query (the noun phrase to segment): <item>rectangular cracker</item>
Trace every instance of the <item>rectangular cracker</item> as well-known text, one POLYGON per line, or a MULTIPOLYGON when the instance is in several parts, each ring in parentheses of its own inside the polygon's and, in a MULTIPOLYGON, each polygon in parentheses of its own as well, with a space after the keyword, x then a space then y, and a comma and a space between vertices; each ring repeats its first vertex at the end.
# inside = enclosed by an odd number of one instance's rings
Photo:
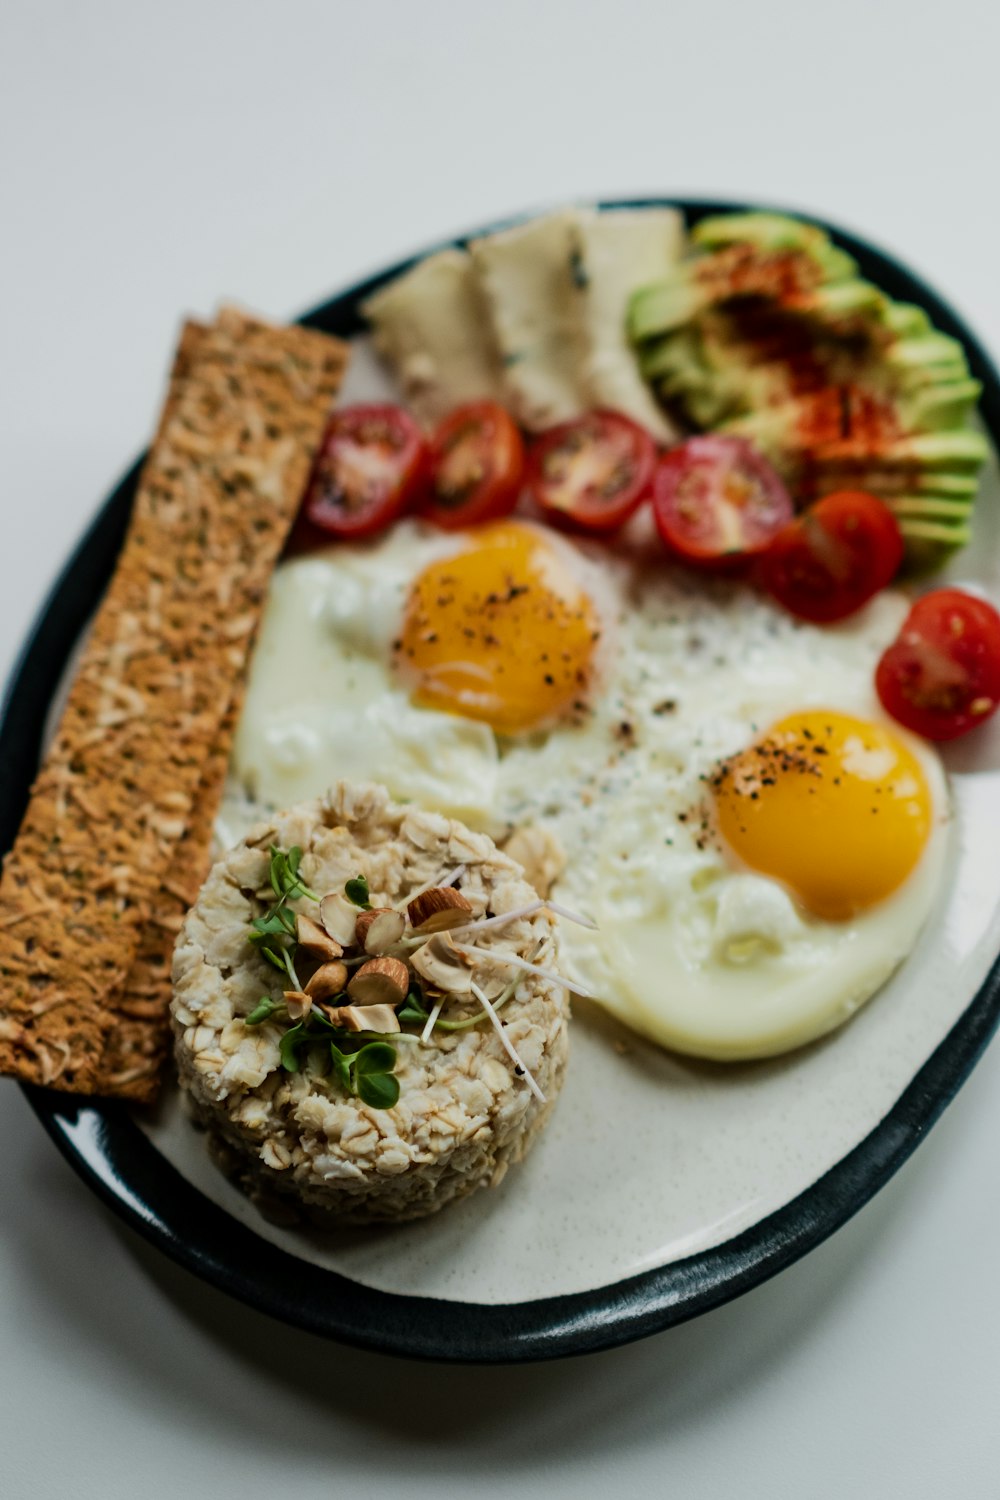
MULTIPOLYGON (((95 1091, 104 1096, 115 1095, 148 1104, 156 1097, 169 1044, 170 969, 180 901, 186 899, 179 919, 195 897, 209 866, 213 821, 225 781, 228 753, 242 696, 241 686, 236 691, 206 764, 187 827, 178 842, 165 878, 140 933, 138 949, 120 991, 106 999, 113 1016, 105 1038, 95 1091)), ((154 443, 159 441, 174 413, 196 350, 207 332, 205 326, 188 320, 182 330, 154 443)))
POLYGON ((242 674, 274 564, 290 527, 346 361, 346 347, 325 335, 297 328, 274 328, 227 308, 210 329, 184 331, 167 411, 144 469, 120 560, 93 626, 67 704, 0 882, 0 979, 0 1072, 82 1093, 99 1089, 106 1037, 115 1021, 112 999, 121 993, 202 784, 210 754, 229 750, 219 730, 242 674))
POLYGON ((242 684, 234 693, 216 741, 210 753, 187 826, 174 851, 174 856, 141 933, 137 952, 120 993, 110 998, 115 1019, 106 1037, 96 1091, 103 1095, 126 1098, 135 1102, 150 1103, 157 1097, 170 1044, 169 1005, 172 992, 171 968, 174 943, 185 914, 193 904, 210 867, 214 826, 228 771, 231 744, 238 722, 243 699, 242 684))

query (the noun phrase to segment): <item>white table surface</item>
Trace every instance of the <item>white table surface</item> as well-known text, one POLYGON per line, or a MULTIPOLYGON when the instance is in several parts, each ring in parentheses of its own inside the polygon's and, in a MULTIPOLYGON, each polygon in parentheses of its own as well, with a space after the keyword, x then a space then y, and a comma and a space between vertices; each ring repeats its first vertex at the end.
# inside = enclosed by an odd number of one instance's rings
MULTIPOLYGON (((826 9, 791 0, 696 5, 550 0, 298 3, 6 0, 0 12, 0 506, 3 519, 0 666, 5 673, 56 569, 103 495, 148 436, 178 318, 229 295, 276 317, 294 314, 383 261, 468 225, 565 197, 665 190, 778 201, 815 209, 904 254, 1000 349, 996 90, 1000 10, 976 0, 921 9, 908 0, 846 0, 826 9)), ((602 1495, 607 1492, 809 1500, 997 1497, 1000 1186, 1000 1046, 994 1046, 928 1140, 888 1188, 825 1246, 769 1284, 698 1322, 605 1355, 510 1370, 423 1366, 352 1352, 280 1326, 210 1290, 148 1249, 101 1208, 50 1146, 13 1083, 0 1088, 0 1492, 9 1500, 294 1496, 602 1495)))

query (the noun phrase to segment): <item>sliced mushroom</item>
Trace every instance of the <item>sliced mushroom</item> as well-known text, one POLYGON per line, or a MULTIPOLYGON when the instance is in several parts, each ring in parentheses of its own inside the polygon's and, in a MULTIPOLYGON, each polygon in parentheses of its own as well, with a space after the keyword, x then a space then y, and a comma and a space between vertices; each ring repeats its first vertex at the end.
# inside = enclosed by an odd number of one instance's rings
POLYGON ((409 972, 406 964, 397 958, 389 957, 377 957, 368 961, 355 972, 347 987, 347 992, 357 1005, 397 1005, 404 1001, 409 989, 409 972))
POLYGON ((434 988, 448 995, 467 994, 471 992, 471 976, 469 960, 456 948, 450 936, 443 932, 433 936, 413 953, 410 960, 415 971, 434 988))
POLYGON ((314 1002, 328 999, 342 993, 347 986, 348 970, 344 963, 337 961, 322 964, 305 984, 305 992, 314 1002))
POLYGON ((289 1017, 294 1023, 300 1021, 309 1014, 313 1003, 310 995, 302 991, 292 990, 284 992, 283 997, 289 1017))
POLYGON ((340 958, 343 951, 342 945, 309 917, 299 914, 296 918, 296 935, 299 946, 311 957, 332 961, 340 958))
POLYGON ((465 896, 453 887, 434 887, 419 894, 410 901, 407 908, 407 914, 416 936, 427 935, 461 925, 470 919, 473 909, 471 904, 465 896))
POLYGON ((342 945, 347 946, 355 942, 355 926, 358 915, 358 907, 341 892, 333 892, 323 897, 319 906, 321 921, 328 935, 342 945))
POLYGON ((349 1006, 335 1007, 324 1005, 320 1007, 329 1020, 335 1025, 350 1032, 358 1032, 367 1031, 381 1033, 399 1032, 401 1028, 395 1011, 390 1004, 374 1004, 363 1006, 349 1006))
POLYGON ((365 911, 356 917, 355 940, 367 952, 374 955, 382 955, 400 940, 405 929, 405 918, 402 913, 392 908, 380 908, 369 911, 365 911))

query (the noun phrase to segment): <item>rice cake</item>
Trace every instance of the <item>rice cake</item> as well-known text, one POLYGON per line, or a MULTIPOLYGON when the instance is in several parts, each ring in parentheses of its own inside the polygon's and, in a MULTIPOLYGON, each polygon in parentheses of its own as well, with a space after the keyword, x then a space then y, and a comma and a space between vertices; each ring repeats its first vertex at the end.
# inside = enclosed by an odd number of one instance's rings
POLYGON ((227 308, 210 329, 187 328, 182 338, 167 411, 142 474, 120 562, 95 620, 69 699, 0 882, 0 927, 6 929, 0 1021, 0 1070, 27 1080, 85 1093, 100 1088, 105 1039, 116 1018, 111 1003, 129 975, 147 921, 186 827, 212 748, 221 753, 220 726, 242 673, 273 567, 292 522, 346 359, 346 346, 318 332, 270 326, 227 308))

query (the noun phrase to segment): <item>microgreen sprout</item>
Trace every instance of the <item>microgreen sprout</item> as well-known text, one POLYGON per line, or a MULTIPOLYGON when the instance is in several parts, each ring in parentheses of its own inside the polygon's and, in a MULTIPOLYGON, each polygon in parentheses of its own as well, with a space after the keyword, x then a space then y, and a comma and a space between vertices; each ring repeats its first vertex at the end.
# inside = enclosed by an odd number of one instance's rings
POLYGON ((340 1032, 322 1015, 314 1011, 307 1019, 288 1029, 283 1035, 279 1044, 281 1066, 287 1073, 301 1070, 303 1051, 318 1043, 329 1048, 330 1066, 333 1073, 346 1092, 375 1108, 392 1108, 399 1098, 399 1084, 394 1074, 397 1057, 394 1046, 382 1040, 368 1040, 340 1032), (358 1043, 357 1050, 347 1050, 358 1043))
POLYGON ((293 959, 296 947, 296 915, 288 906, 289 901, 303 897, 315 901, 319 899, 305 884, 300 873, 302 850, 296 845, 286 852, 274 846, 270 848, 269 880, 276 898, 263 917, 252 919, 249 940, 273 966, 286 973, 296 989, 302 988, 295 973, 293 959))
MULTIPOLYGON (((399 1100, 399 1081, 395 1078, 396 1052, 390 1043, 341 1029, 315 1006, 305 1018, 284 1030, 279 1041, 280 1065, 288 1073, 300 1071, 311 1048, 329 1057, 329 1068, 347 1093, 374 1108, 389 1109, 399 1100)), ((317 902, 321 899, 304 883, 300 871, 302 851, 297 845, 286 852, 272 845, 270 853, 269 880, 275 899, 263 916, 252 919, 249 940, 269 963, 278 969, 296 991, 303 989, 294 964, 298 947, 296 915, 288 903, 301 897, 317 902)), ((287 1020, 287 1011, 282 1001, 264 996, 245 1019, 246 1026, 257 1026, 274 1017, 287 1020)), ((358 908, 371 909, 368 881, 360 875, 346 883, 345 894, 358 908)), ((419 991, 409 997, 423 1010, 419 991)))
POLYGON ((404 1005, 398 1013, 398 1019, 403 1023, 422 1025, 428 1019, 428 1012, 424 1006, 422 993, 419 983, 415 978, 411 977, 411 986, 404 1005))
POLYGON ((284 1009, 282 1003, 264 995, 255 1007, 245 1018, 244 1024, 248 1026, 257 1026, 270 1019, 275 1013, 284 1009))
POLYGON ((364 875, 360 875, 347 881, 345 887, 345 894, 348 900, 363 910, 371 910, 370 892, 368 882, 364 875))

